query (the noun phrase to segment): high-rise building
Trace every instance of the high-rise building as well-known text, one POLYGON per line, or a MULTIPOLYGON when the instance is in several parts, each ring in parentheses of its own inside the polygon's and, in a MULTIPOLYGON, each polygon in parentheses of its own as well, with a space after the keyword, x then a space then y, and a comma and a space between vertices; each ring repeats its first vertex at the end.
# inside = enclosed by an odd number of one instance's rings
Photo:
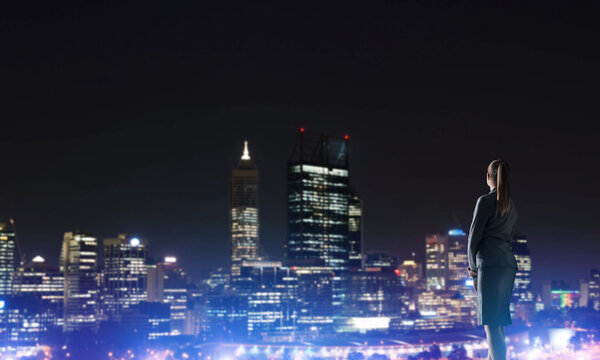
POLYGON ((0 296, 10 295, 12 292, 11 285, 12 287, 12 275, 15 268, 15 233, 13 229, 8 227, 6 223, 0 223, 0 296))
POLYGON ((258 171, 249 154, 247 141, 245 141, 243 154, 236 169, 233 170, 230 182, 230 203, 229 210, 230 246, 231 280, 233 285, 240 274, 241 265, 243 261, 260 261, 259 240, 258 178, 258 171))
POLYGON ((188 277, 184 268, 178 266, 176 257, 170 256, 166 256, 163 263, 158 263, 148 268, 148 301, 153 302, 161 302, 169 304, 170 314, 170 328, 169 335, 174 336, 184 334, 188 299, 188 292, 187 288, 188 282, 188 277))
POLYGON ((104 315, 109 318, 116 317, 120 315, 121 310, 147 300, 147 268, 146 261, 148 249, 147 248, 148 244, 147 240, 129 236, 126 234, 120 234, 115 238, 108 238, 103 240, 104 258, 104 282, 103 301, 104 315))
POLYGON ((346 301, 349 287, 348 278, 350 246, 349 239, 349 208, 351 196, 349 181, 348 152, 348 136, 337 137, 305 131, 301 128, 292 153, 289 159, 287 185, 288 206, 287 219, 288 223, 286 249, 285 254, 289 265, 293 265, 296 260, 322 260, 318 266, 330 267, 333 272, 332 304, 335 309, 341 309, 346 301))
MULTIPOLYGON (((458 291, 464 294, 467 286, 466 283, 470 278, 467 272, 468 262, 467 246, 468 238, 466 233, 461 229, 453 229, 448 232, 447 251, 447 278, 446 289, 453 291, 458 291)), ((473 287, 469 286, 467 291, 472 292, 473 291, 473 287)))
POLYGON ((588 285, 589 297, 589 301, 588 306, 596 310, 600 310, 600 271, 596 269, 592 269, 590 273, 590 279, 588 285))
POLYGON ((64 330, 69 331, 88 329, 96 330, 98 319, 98 300, 99 290, 97 282, 97 257, 98 245, 96 237, 80 231, 65 232, 60 257, 60 269, 64 274, 65 287, 63 312, 64 330))
POLYGON ((351 194, 349 202, 349 233, 348 233, 350 249, 349 258, 349 268, 354 269, 359 269, 363 267, 363 252, 362 248, 363 244, 362 237, 362 226, 363 222, 362 218, 362 201, 355 189, 351 185, 350 188, 351 194))
POLYGON ((525 236, 518 234, 514 234, 511 245, 513 253, 517 262, 518 269, 516 274, 513 293, 510 306, 511 316, 516 319, 527 321, 533 315, 534 309, 534 297, 531 288, 531 276, 532 270, 531 255, 528 246, 528 241, 525 236))
POLYGON ((426 246, 426 282, 427 290, 446 290, 447 268, 448 235, 444 234, 434 234, 430 235, 427 235, 425 240, 426 246))
POLYGON ((63 321, 64 289, 64 274, 49 264, 40 256, 35 256, 32 261, 20 267, 15 271, 13 281, 13 292, 12 305, 19 303, 21 311, 13 318, 11 338, 24 342, 40 343, 45 336, 57 330, 62 331, 63 321))

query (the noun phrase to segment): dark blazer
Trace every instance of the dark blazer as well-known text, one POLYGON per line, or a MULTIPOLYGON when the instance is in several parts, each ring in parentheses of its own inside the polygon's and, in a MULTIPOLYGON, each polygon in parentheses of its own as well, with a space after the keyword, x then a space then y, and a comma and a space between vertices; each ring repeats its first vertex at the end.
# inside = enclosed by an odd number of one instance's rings
POLYGON ((511 242, 515 230, 518 214, 513 200, 511 198, 509 210, 501 217, 498 211, 496 214, 497 194, 495 187, 487 194, 479 197, 476 204, 470 229, 468 239, 468 259, 470 268, 475 272, 482 267, 500 266, 517 268, 517 263, 511 248, 511 242))

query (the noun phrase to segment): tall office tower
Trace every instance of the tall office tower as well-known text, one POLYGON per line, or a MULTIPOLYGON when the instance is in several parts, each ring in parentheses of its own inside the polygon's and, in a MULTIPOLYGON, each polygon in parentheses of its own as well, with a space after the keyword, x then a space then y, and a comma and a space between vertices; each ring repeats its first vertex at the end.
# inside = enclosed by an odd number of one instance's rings
POLYGON ((140 239, 136 237, 131 237, 126 234, 120 234, 115 238, 108 238, 103 240, 104 258, 104 280, 103 305, 106 317, 114 317, 120 315, 121 310, 140 303, 147 300, 147 267, 146 263, 148 242, 144 239, 140 239))
POLYGON ((589 294, 589 302, 588 306, 596 310, 600 310, 600 271, 596 269, 592 269, 590 273, 590 278, 588 286, 589 294))
POLYGON ((363 265, 362 236, 362 201, 355 189, 351 185, 350 188, 351 194, 349 202, 349 231, 348 235, 350 248, 349 259, 349 268, 356 269, 361 269, 363 265))
POLYGON ((97 250, 98 245, 96 237, 80 231, 65 232, 60 257, 60 271, 64 273, 65 285, 63 316, 63 329, 68 332, 78 330, 89 329, 96 330, 98 319, 98 300, 99 290, 96 278, 97 274, 97 250))
POLYGON ((333 279, 332 302, 336 314, 340 313, 340 309, 346 301, 349 287, 348 278, 350 245, 349 240, 349 206, 351 195, 349 183, 348 156, 348 135, 343 138, 308 132, 301 128, 289 160, 287 190, 288 200, 286 258, 292 266, 296 260, 310 259, 323 261, 321 265, 331 267, 334 274, 333 279))
POLYGON ((531 255, 528 246, 528 241, 526 237, 519 234, 514 234, 513 239, 511 244, 513 253, 517 262, 518 269, 516 274, 513 293, 510 306, 511 316, 516 319, 520 319, 526 322, 533 315, 534 309, 534 297, 531 288, 531 276, 532 270, 531 255))
POLYGON ((169 334, 174 336, 184 334, 185 326, 188 297, 187 293, 188 277, 184 268, 178 266, 176 257, 171 256, 166 256, 163 263, 158 263, 148 268, 148 302, 160 302, 169 304, 170 320, 170 329, 169 334))
MULTIPOLYGON (((466 233, 461 229, 453 229, 448 232, 447 255, 447 281, 446 286, 448 290, 454 291, 458 291, 464 294, 466 291, 466 282, 470 279, 466 270, 468 266, 468 257, 467 246, 468 238, 466 233)), ((473 289, 469 284, 469 291, 473 289)))
POLYGON ((230 236, 230 251, 231 275, 230 279, 233 285, 240 274, 241 265, 244 260, 251 261, 260 261, 259 244, 258 176, 258 171, 249 154, 247 141, 245 141, 243 154, 236 169, 232 170, 232 175, 230 181, 230 212, 229 216, 230 236))
POLYGON ((15 268, 15 232, 4 223, 0 223, 0 296, 10 295, 12 291, 11 289, 12 283, 12 275, 15 268))
POLYGON ((58 329, 62 330, 63 323, 64 285, 64 274, 49 264, 40 256, 35 256, 32 261, 20 267, 15 271, 13 279, 13 302, 17 302, 24 307, 15 319, 20 324, 15 324, 16 336, 21 341, 41 342, 51 331, 58 329))
POLYGON ((446 290, 447 266, 447 259, 448 237, 446 234, 434 234, 426 236, 426 272, 427 290, 446 290))

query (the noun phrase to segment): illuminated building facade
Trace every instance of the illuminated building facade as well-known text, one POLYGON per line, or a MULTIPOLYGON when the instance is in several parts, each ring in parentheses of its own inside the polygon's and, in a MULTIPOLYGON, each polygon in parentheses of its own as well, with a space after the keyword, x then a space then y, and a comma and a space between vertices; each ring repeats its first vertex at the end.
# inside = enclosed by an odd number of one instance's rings
POLYGON ((446 289, 453 291, 458 291, 464 294, 466 285, 465 283, 469 278, 466 268, 468 267, 467 244, 468 238, 466 233, 460 229, 453 229, 448 232, 447 241, 447 278, 446 289))
POLYGON ((447 286, 446 282, 447 276, 447 259, 448 239, 448 235, 444 234, 434 234, 430 235, 427 235, 425 241, 426 246, 425 250, 426 254, 426 284, 427 290, 446 290, 447 286))
POLYGON ((352 194, 349 185, 348 156, 348 136, 341 138, 301 130, 289 160, 287 184, 288 226, 285 254, 288 261, 303 260, 322 260, 321 269, 329 267, 333 272, 332 305, 340 310, 346 302, 348 293, 348 278, 350 246, 349 239, 349 207, 352 194))
POLYGON ((260 260, 259 245, 258 177, 258 170, 249 155, 247 140, 245 141, 243 154, 236 169, 233 170, 230 182, 230 190, 229 225, 230 231, 230 255, 231 279, 233 285, 241 273, 241 265, 244 260, 253 261, 260 260))
POLYGON ((589 301, 588 306, 596 310, 600 310, 600 271, 596 269, 592 269, 590 273, 590 279, 588 285, 589 297, 589 301))
POLYGON ((474 319, 472 309, 472 304, 464 300, 460 294, 455 291, 427 291, 419 294, 418 299, 418 309, 422 319, 427 321, 421 325, 429 324, 432 330, 439 330, 447 328, 470 328, 474 326, 474 319))
POLYGON ((247 298, 247 314, 248 336, 253 339, 261 340, 265 338, 284 334, 288 335, 295 331, 295 327, 298 283, 295 271, 282 265, 280 261, 244 261, 241 268, 242 274, 241 279, 245 279, 238 284, 239 293, 247 298))
POLYGON ((355 189, 350 185, 351 197, 350 195, 348 215, 349 231, 348 235, 350 248, 349 259, 349 269, 359 269, 363 267, 363 252, 362 248, 363 244, 362 237, 362 201, 355 189))
POLYGON ((147 240, 129 236, 125 234, 120 234, 115 238, 108 238, 103 240, 104 258, 104 288, 103 295, 104 315, 109 318, 116 317, 120 315, 121 310, 147 300, 147 267, 146 262, 148 247, 147 240))
POLYGON ((334 311, 333 296, 335 276, 332 267, 325 265, 323 259, 307 259, 305 260, 296 260, 291 268, 295 271, 298 281, 297 301, 298 301, 296 313, 292 315, 296 321, 295 326, 298 330, 306 335, 310 336, 310 332, 314 330, 325 332, 332 331, 334 322, 334 311))
POLYGON ((407 286, 417 287, 419 282, 421 282, 423 278, 422 265, 413 260, 404 260, 397 268, 404 277, 407 286))
POLYGON ((4 223, 0 223, 0 296, 6 296, 12 294, 12 276, 15 269, 15 231, 4 223))
POLYGON ((35 256, 31 262, 17 269, 14 274, 13 293, 13 303, 18 303, 22 308, 16 322, 13 322, 13 333, 11 337, 23 341, 40 342, 48 333, 58 330, 62 331, 63 321, 64 289, 64 274, 49 264, 41 256, 35 256))
POLYGON ((513 318, 519 319, 526 321, 530 318, 534 311, 534 297, 531 288, 531 280, 532 268, 531 255, 528 246, 528 241, 525 236, 518 234, 514 234, 512 242, 512 250, 516 260, 518 268, 515 279, 513 293, 510 306, 511 314, 513 318))
POLYGON ((178 266, 176 257, 171 256, 166 256, 163 263, 158 263, 148 267, 148 302, 160 302, 169 304, 170 314, 170 330, 168 334, 174 336, 184 334, 185 330, 188 296, 188 277, 184 268, 178 266))
POLYGON ((382 317, 405 316, 408 310, 408 301, 403 297, 404 293, 404 279, 399 270, 394 267, 383 267, 366 267, 364 271, 356 272, 351 272, 350 279, 350 299, 349 303, 350 315, 354 317, 382 317))
POLYGON ((64 274, 64 282, 65 286, 63 314, 63 328, 66 332, 84 329, 91 329, 96 330, 98 319, 98 306, 99 290, 97 280, 97 255, 98 245, 96 237, 80 231, 65 232, 60 257, 60 269, 64 274))

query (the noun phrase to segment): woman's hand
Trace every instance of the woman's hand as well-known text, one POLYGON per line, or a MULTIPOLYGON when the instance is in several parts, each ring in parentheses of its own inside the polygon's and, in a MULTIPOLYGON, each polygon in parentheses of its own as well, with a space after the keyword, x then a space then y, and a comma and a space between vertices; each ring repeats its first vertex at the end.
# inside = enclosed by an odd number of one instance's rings
POLYGON ((467 269, 470 277, 473 279, 473 285, 476 292, 477 292, 477 272, 474 271, 473 272, 469 266, 467 269))

